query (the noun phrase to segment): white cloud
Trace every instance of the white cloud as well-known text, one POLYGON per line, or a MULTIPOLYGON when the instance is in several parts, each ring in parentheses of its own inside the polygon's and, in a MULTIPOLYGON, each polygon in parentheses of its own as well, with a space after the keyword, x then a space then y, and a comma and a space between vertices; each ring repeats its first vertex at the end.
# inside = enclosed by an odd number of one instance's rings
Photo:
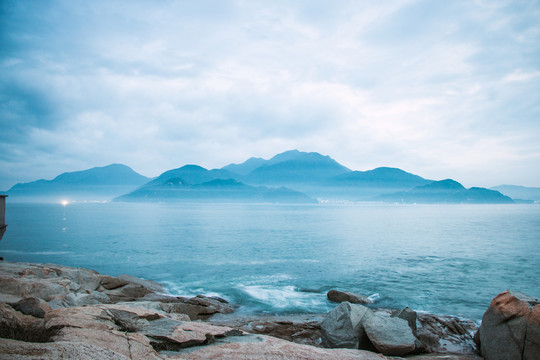
MULTIPOLYGON (((493 185, 502 182, 533 184, 540 174, 532 176, 528 168, 538 168, 538 142, 540 109, 533 99, 540 97, 539 44, 532 41, 540 28, 527 4, 453 2, 438 6, 413 0, 378 3, 368 2, 211 2, 207 3, 177 2, 157 6, 143 2, 77 4, 59 1, 41 10, 39 3, 8 16, 7 29, 11 37, 0 65, 4 103, 13 101, 13 84, 23 84, 33 91, 20 91, 24 111, 3 106, 4 119, 18 119, 18 133, 0 144, 5 153, 0 163, 9 175, 0 180, 0 188, 60 172, 120 161, 149 176, 190 162, 213 168, 255 156, 267 157, 291 148, 326 153, 356 170, 385 165, 397 166, 429 177, 452 176, 472 184, 493 185), (35 107, 28 93, 41 94, 46 101, 38 122, 24 123, 35 107), (513 173, 500 172, 501 160, 513 173), (497 174, 499 181, 474 170, 497 174), (50 165, 30 171, 40 161, 50 165)), ((13 126, 4 120, 1 128, 13 126)))

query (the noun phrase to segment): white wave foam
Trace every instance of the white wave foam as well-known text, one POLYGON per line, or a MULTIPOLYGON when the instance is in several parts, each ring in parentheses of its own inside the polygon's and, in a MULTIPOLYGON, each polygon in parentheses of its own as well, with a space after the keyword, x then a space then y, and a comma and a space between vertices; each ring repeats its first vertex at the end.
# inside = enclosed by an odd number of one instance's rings
POLYGON ((325 296, 320 294, 301 292, 294 286, 287 286, 247 285, 241 285, 237 288, 248 295, 251 299, 277 310, 296 310, 301 309, 305 311, 321 311, 321 308, 326 307, 325 296))
POLYGON ((372 302, 370 303, 374 303, 381 299, 381 297, 379 293, 375 293, 369 296, 368 295, 368 299, 372 302))

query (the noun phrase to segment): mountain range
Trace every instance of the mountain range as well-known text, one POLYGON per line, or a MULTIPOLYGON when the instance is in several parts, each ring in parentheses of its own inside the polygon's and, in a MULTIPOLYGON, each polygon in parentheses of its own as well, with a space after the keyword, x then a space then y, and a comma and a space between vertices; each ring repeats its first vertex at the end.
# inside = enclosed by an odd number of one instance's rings
POLYGON ((230 164, 220 169, 207 169, 193 164, 166 171, 154 179, 150 179, 135 172, 127 166, 118 164, 76 172, 62 174, 51 180, 42 180, 16 185, 7 192, 14 200, 46 198, 57 202, 58 197, 89 200, 93 199, 126 201, 264 202, 311 203, 318 199, 358 201, 380 201, 398 203, 508 203, 514 201, 495 189, 473 188, 467 189, 454 180, 433 181, 397 168, 381 167, 366 171, 354 171, 340 164, 330 157, 314 152, 291 150, 279 154, 267 160, 260 158, 251 158, 240 164, 230 164))
POLYGON ((104 167, 96 167, 81 171, 63 173, 51 180, 39 180, 27 183, 18 183, 8 190, 7 193, 14 201, 28 202, 35 201, 58 202, 64 199, 83 201, 100 201, 107 200, 133 190, 135 188, 148 182, 150 179, 136 172, 126 165, 118 164, 112 164, 104 167))
POLYGON ((475 187, 468 189, 458 182, 450 179, 439 181, 434 181, 425 185, 415 187, 407 191, 381 195, 377 197, 378 200, 397 203, 483 203, 496 204, 515 203, 510 197, 504 195, 497 191, 483 188, 475 187))

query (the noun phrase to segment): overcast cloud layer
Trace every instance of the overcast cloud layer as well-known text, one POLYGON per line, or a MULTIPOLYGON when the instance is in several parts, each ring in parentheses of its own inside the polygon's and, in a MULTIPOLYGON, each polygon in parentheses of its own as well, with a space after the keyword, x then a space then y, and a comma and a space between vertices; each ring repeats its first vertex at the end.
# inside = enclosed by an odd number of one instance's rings
POLYGON ((60 173, 121 162, 146 176, 155 176, 166 170, 192 162, 211 169, 254 156, 267 158, 288 149, 320 152, 355 170, 366 170, 381 166, 395 166, 431 179, 453 178, 469 186, 492 186, 506 183, 540 187, 540 1, 436 1, 432 0, 352 1, 71 1, 1 1, 0 57, 0 189, 6 190, 16 183, 52 177, 60 173))

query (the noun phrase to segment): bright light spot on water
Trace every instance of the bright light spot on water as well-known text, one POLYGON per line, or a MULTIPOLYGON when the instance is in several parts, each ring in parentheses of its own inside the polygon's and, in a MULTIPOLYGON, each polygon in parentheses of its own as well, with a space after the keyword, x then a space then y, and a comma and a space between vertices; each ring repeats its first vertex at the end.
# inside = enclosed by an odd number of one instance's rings
POLYGON ((62 200, 61 203, 64 207, 65 206, 69 204, 69 201, 67 200, 62 200))

